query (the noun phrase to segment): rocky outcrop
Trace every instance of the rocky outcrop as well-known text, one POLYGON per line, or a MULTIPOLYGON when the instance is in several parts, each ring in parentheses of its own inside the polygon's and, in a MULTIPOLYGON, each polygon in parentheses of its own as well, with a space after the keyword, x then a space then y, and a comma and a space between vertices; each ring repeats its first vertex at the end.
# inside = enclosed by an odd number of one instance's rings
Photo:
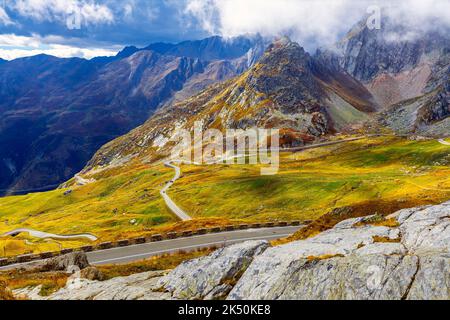
POLYGON ((253 262, 229 295, 228 299, 408 299, 450 299, 450 275, 449 271, 450 261, 450 202, 436 206, 403 210, 389 217, 397 219, 399 227, 365 225, 361 218, 349 220, 339 224, 334 228, 308 240, 295 242, 282 246, 268 249, 253 262))
MULTIPOLYGON (((402 210, 386 218, 375 216, 345 220, 333 228, 309 239, 298 241, 271 248, 265 241, 247 242, 220 249, 208 256, 185 262, 169 273, 159 272, 146 273, 100 282, 72 277, 65 288, 47 298, 50 299, 218 299, 227 298, 231 300, 250 299, 258 300, 273 299, 319 299, 365 300, 382 299, 396 300, 409 299, 428 299, 443 300, 450 299, 450 202, 439 205, 402 210)), ((43 299, 36 294, 40 289, 16 292, 27 293, 30 298, 43 299)))
POLYGON ((265 241, 254 241, 223 248, 206 257, 201 258, 183 263, 160 281, 160 286, 170 293, 173 298, 180 299, 217 299, 226 297, 229 292, 237 281, 253 260, 258 255, 268 248, 269 244, 265 241))
POLYGON ((147 272, 126 277, 120 277, 105 281, 93 281, 81 278, 77 274, 69 279, 65 287, 49 297, 43 297, 39 294, 41 287, 23 289, 14 291, 15 296, 27 297, 33 300, 162 300, 169 299, 171 295, 156 291, 158 280, 166 273, 162 272, 147 272))
POLYGON ((93 281, 97 280, 98 281, 103 281, 105 278, 103 274, 100 270, 95 267, 88 267, 86 268, 81 270, 80 273, 80 277, 83 279, 85 279, 93 281))
POLYGON ((64 271, 71 273, 79 271, 84 269, 90 267, 86 254, 82 252, 76 252, 40 261, 33 262, 25 265, 17 271, 36 272, 64 271))

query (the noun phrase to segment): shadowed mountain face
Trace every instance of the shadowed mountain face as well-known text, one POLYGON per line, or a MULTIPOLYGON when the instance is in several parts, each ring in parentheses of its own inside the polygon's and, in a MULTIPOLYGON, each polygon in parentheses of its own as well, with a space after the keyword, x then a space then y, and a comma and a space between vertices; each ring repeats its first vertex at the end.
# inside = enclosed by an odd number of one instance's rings
POLYGON ((450 66, 450 30, 419 31, 415 33, 385 18, 381 30, 369 30, 364 23, 358 24, 338 45, 337 51, 318 52, 317 57, 332 65, 343 69, 362 82, 373 95, 380 106, 386 109, 379 118, 380 123, 389 127, 397 132, 435 135, 440 136, 449 134, 449 118, 450 114, 449 103, 450 98, 448 93, 450 66))
POLYGON ((180 52, 174 55, 160 50, 127 48, 115 57, 88 59, 63 59, 42 55, 10 61, 0 61, 0 194, 18 193, 51 188, 70 178, 84 166, 96 150, 107 142, 141 124, 160 106, 173 100, 183 99, 216 82, 226 80, 241 73, 254 63, 262 53, 263 43, 261 38, 243 39, 225 41, 218 37, 201 41, 185 42, 179 45, 170 45, 170 52, 180 52))
POLYGON ((211 86, 199 94, 181 102, 168 105, 161 109, 148 121, 143 125, 102 147, 84 171, 108 165, 131 157, 156 155, 160 156, 169 150, 167 143, 179 128, 184 128, 191 131, 195 122, 203 122, 203 129, 246 129, 255 127, 266 128, 280 128, 282 133, 282 144, 286 146, 300 145, 326 134, 334 133, 352 125, 367 120, 369 115, 378 109, 371 95, 360 83, 344 72, 330 69, 309 55, 302 47, 284 37, 270 45, 259 62, 242 75, 228 81, 211 86))
MULTIPOLYGON (((146 49, 152 50, 164 54, 175 56, 179 56, 197 58, 208 61, 213 60, 231 60, 239 58, 248 53, 250 57, 258 50, 264 50, 264 48, 254 44, 263 44, 263 39, 259 36, 247 37, 243 36, 234 38, 232 41, 225 41, 220 37, 216 36, 210 38, 194 41, 186 41, 178 44, 156 43, 149 46, 146 49)), ((255 62, 255 60, 250 62, 255 62)))

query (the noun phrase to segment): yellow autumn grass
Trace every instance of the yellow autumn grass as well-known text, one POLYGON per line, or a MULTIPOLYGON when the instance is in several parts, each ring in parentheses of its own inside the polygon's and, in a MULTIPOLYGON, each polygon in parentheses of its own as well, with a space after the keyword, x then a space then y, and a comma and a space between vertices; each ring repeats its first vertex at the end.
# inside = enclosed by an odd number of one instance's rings
MULTIPOLYGON (((284 220, 316 220, 340 208, 353 207, 357 216, 379 213, 386 214, 405 207, 443 202, 450 199, 450 148, 435 141, 413 141, 392 137, 377 137, 295 153, 282 153, 279 174, 272 176, 260 176, 260 166, 244 165, 182 166, 183 175, 168 192, 175 202, 195 219, 189 222, 180 222, 166 207, 159 193, 163 185, 173 177, 174 171, 160 164, 144 164, 137 159, 127 166, 99 172, 93 176, 97 181, 89 185, 72 188, 73 192, 65 196, 66 189, 0 199, 0 233, 17 228, 29 228, 57 234, 92 233, 99 237, 99 242, 140 236, 169 231, 176 231, 236 223, 284 220)), ((85 245, 87 242, 46 242, 22 236, 0 240, 0 256, 23 253, 38 252, 85 245)), ((319 232, 328 225, 332 225, 338 218, 334 218, 310 232, 319 232)))

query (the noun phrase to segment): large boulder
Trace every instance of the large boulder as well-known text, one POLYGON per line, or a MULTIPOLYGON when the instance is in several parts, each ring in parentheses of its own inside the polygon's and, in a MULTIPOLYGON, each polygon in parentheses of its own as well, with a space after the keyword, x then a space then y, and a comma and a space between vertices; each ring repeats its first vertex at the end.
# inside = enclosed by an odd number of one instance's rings
POLYGON ((247 268, 252 262, 254 258, 266 250, 269 246, 268 241, 252 241, 234 245, 220 249, 208 256, 189 261, 183 263, 165 277, 160 280, 160 285, 176 299, 217 299, 225 297, 233 287, 247 268))
POLYGON ((82 252, 74 252, 68 254, 44 260, 31 263, 20 267, 18 271, 38 272, 63 271, 65 272, 72 273, 77 272, 90 266, 88 260, 87 255, 82 252))

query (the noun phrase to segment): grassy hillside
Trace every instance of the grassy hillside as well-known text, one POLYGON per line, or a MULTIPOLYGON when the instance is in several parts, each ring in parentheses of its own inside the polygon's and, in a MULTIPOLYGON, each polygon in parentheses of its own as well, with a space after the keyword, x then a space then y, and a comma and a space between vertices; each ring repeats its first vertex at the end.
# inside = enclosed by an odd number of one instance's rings
MULTIPOLYGON (((112 169, 92 176, 98 181, 88 185, 71 189, 72 193, 64 195, 67 189, 21 196, 0 198, 0 233, 21 227, 60 234, 93 233, 103 241, 150 234, 168 230, 188 228, 194 225, 204 225, 229 224, 230 220, 249 221, 315 219, 338 208, 353 207, 368 214, 385 213, 400 208, 440 202, 450 199, 450 148, 435 141, 410 141, 397 138, 380 137, 368 139, 295 153, 283 153, 279 175, 261 177, 259 167, 246 165, 182 166, 183 175, 168 192, 176 203, 197 219, 188 223, 177 223, 177 219, 167 209, 159 194, 163 184, 172 178, 174 172, 160 164, 143 164, 137 160, 126 167, 112 169)), ((0 256, 28 252, 38 252, 82 245, 82 242, 43 242, 21 236, 0 241, 0 256)))
POLYGON ((187 211, 198 217, 220 216, 230 218, 241 218, 259 221, 271 219, 315 219, 333 209, 348 206, 359 206, 367 202, 368 215, 372 213, 369 204, 374 202, 397 203, 411 206, 442 201, 450 198, 450 148, 433 141, 420 142, 381 137, 316 149, 294 154, 283 153, 279 175, 260 177, 258 167, 225 166, 201 168, 192 166, 184 169, 184 176, 171 192, 172 197, 187 211))

